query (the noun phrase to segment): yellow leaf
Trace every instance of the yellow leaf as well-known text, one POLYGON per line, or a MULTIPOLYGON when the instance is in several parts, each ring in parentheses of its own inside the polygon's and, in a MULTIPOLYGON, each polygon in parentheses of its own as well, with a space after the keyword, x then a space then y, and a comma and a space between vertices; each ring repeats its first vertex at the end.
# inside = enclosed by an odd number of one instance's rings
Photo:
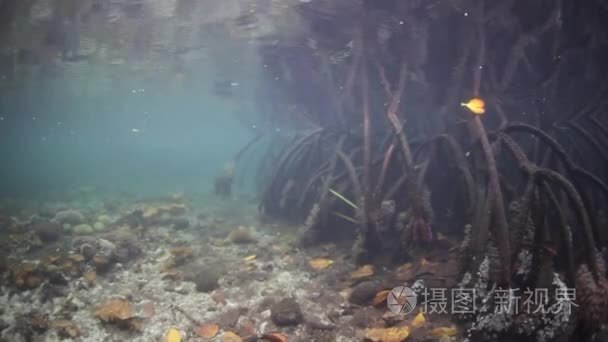
POLYGON ((422 312, 419 313, 419 314, 415 316, 411 323, 412 328, 418 328, 426 324, 426 320, 422 312))
POLYGON ((438 338, 444 336, 455 336, 457 333, 457 329, 454 327, 439 327, 434 329, 430 332, 430 336, 433 337, 438 338))
POLYGON ((211 338, 216 336, 219 331, 219 326, 215 324, 209 324, 199 327, 196 331, 197 335, 200 337, 207 338, 211 338))
POLYGON ((313 259, 308 262, 310 267, 316 270, 320 270, 329 267, 332 263, 333 265, 333 261, 325 258, 317 258, 313 259))
POLYGON ((401 342, 408 338, 410 332, 407 326, 402 327, 380 328, 366 329, 365 334, 366 339, 368 339, 374 342, 401 342))
POLYGON ((485 113, 485 102, 480 98, 473 98, 466 103, 461 103, 461 106, 468 108, 473 113, 477 115, 480 115, 485 113))
POLYGON ((227 331, 221 335, 221 341, 224 342, 242 342, 242 338, 233 332, 229 331, 227 331))
POLYGON ((181 335, 178 329, 174 327, 170 327, 166 334, 166 342, 181 342, 181 335))
POLYGON ((256 259, 256 255, 250 255, 244 258, 243 259, 244 262, 248 262, 252 261, 256 259))
POLYGON ((351 278, 354 279, 358 279, 372 276, 374 273, 374 269, 373 265, 368 265, 363 266, 351 273, 351 278))
POLYGON ((383 291, 379 291, 375 296, 372 302, 372 305, 375 307, 384 306, 386 303, 387 298, 390 292, 390 290, 381 290, 383 291))

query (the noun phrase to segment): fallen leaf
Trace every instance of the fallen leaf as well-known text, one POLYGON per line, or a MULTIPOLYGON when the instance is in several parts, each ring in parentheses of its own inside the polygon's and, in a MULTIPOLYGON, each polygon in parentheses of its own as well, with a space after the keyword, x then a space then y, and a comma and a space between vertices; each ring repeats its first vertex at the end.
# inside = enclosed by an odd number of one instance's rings
POLYGON ((287 336, 286 336, 283 334, 276 332, 275 333, 271 333, 263 334, 261 337, 262 340, 270 342, 287 342, 287 336))
POLYGON ((434 329, 430 331, 430 336, 435 338, 439 338, 443 336, 455 336, 458 332, 456 328, 454 327, 439 327, 434 329))
POLYGON ((370 340, 374 342, 401 342, 408 338, 410 332, 407 326, 402 327, 380 328, 366 329, 365 334, 366 339, 370 340))
POLYGON ((169 328, 166 334, 166 342, 181 342, 181 335, 178 329, 174 327, 170 327, 172 328, 169 328))
POLYGON ((351 278, 353 279, 357 279, 369 277, 373 275, 374 273, 374 269, 373 265, 368 264, 363 266, 351 273, 351 278))
POLYGON ((412 328, 417 328, 421 327, 426 324, 426 320, 422 312, 421 312, 417 314, 411 323, 412 328))
POLYGON ((127 320, 133 317, 133 311, 131 303, 126 300, 122 299, 114 299, 106 302, 99 306, 95 308, 93 315, 103 321, 127 320))
POLYGON ((311 268, 318 270, 324 269, 328 267, 332 264, 333 264, 333 260, 328 259, 324 258, 316 258, 308 261, 308 263, 311 268))
POLYGON ((219 326, 215 324, 209 324, 199 327, 196 331, 197 335, 200 337, 207 338, 211 338, 216 336, 219 331, 219 326))
POLYGON ((250 255, 244 258, 243 259, 244 262, 250 262, 256 259, 257 256, 255 255, 250 255))
POLYGON ((229 331, 222 333, 221 338, 222 342, 242 342, 243 340, 242 338, 235 333, 230 331, 229 331))
POLYGON ((386 305, 386 301, 390 292, 390 290, 381 290, 383 291, 379 291, 375 296, 372 302, 372 305, 375 307, 379 307, 384 306, 386 305))

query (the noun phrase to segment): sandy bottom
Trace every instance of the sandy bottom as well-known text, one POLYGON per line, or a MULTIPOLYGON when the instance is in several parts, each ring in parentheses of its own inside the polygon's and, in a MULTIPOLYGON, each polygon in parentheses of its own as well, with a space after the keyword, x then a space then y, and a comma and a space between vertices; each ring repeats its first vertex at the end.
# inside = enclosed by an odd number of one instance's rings
MULTIPOLYGON (((409 341, 443 341, 458 340, 459 330, 445 315, 426 315, 424 322, 413 322, 415 312, 409 315, 395 315, 386 309, 386 290, 402 284, 413 285, 414 277, 395 277, 396 270, 376 266, 356 267, 348 244, 327 243, 303 249, 297 243, 297 227, 285 223, 260 222, 254 201, 238 200, 200 199, 195 201, 179 195, 147 201, 124 200, 84 205, 81 201, 44 203, 16 208, 5 203, 0 218, 3 225, 0 306, 0 341, 177 341, 177 335, 184 341, 363 341, 402 341, 406 329, 409 341), (63 229, 50 232, 40 225, 50 221, 63 229), (439 327, 453 327, 446 333, 438 335, 430 332, 439 327), (393 331, 383 331, 387 327, 393 327, 393 331)), ((402 273, 414 267, 410 264, 401 266, 402 273)))

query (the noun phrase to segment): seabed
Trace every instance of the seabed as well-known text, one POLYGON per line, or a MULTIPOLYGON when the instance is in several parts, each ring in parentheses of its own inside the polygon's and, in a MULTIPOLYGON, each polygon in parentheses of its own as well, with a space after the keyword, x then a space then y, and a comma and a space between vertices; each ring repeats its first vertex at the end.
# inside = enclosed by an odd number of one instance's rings
POLYGON ((248 199, 191 198, 182 193, 146 199, 89 196, 89 200, 27 202, 15 200, 3 200, 0 212, 3 226, 0 301, 0 325, 2 341, 379 341, 460 341, 464 331, 445 314, 419 314, 421 307, 407 315, 394 314, 386 308, 387 290, 400 285, 412 286, 418 280, 444 287, 454 279, 447 255, 438 255, 436 260, 417 260, 393 269, 379 268, 370 265, 356 266, 349 246, 338 246, 331 243, 300 249, 297 240, 298 227, 260 220, 255 201, 248 199), (401 329, 383 330, 386 325, 396 326, 401 329))

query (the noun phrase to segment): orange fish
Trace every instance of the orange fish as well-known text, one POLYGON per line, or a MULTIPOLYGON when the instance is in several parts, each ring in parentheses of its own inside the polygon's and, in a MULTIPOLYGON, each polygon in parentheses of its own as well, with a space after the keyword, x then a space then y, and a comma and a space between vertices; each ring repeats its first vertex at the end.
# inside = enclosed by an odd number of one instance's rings
POLYGON ((465 103, 461 103, 461 106, 466 107, 473 113, 477 115, 480 115, 485 113, 485 102, 480 98, 478 98, 474 97, 467 102, 465 103))

